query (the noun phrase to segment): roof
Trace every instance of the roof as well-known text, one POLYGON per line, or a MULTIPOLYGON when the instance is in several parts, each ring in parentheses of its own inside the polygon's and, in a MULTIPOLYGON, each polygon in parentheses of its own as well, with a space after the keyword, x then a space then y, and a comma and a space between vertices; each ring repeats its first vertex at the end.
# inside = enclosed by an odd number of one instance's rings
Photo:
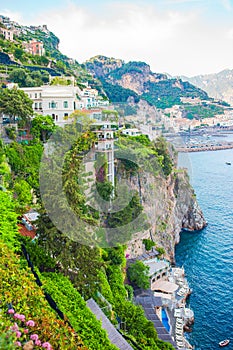
POLYGON ((144 305, 146 307, 161 307, 162 305, 162 301, 160 297, 156 297, 152 294, 140 294, 142 295, 138 295, 135 299, 135 301, 137 304, 144 305))
POLYGON ((27 212, 27 213, 23 215, 28 221, 32 222, 37 220, 40 215, 37 211, 31 211, 27 212))
POLYGON ((179 287, 177 284, 167 281, 161 280, 157 280, 156 282, 152 283, 151 289, 153 290, 157 290, 163 292, 171 294, 175 292, 179 287))
POLYGON ((18 229, 20 234, 23 236, 31 237, 32 239, 35 238, 36 234, 36 231, 34 230, 30 230, 30 231, 22 224, 18 224, 18 229))
POLYGON ((158 253, 160 252, 156 251, 153 247, 151 252, 148 252, 141 255, 136 258, 128 259, 128 261, 132 261, 139 260, 143 261, 154 258, 160 254, 158 253))
POLYGON ((158 272, 163 270, 169 268, 169 262, 161 260, 157 261, 153 258, 152 259, 143 261, 143 263, 149 267, 149 276, 152 276, 158 272))
POLYGON ((145 296, 140 297, 140 296, 136 298, 136 300, 143 308, 146 316, 148 320, 150 320, 153 324, 157 332, 158 336, 158 338, 162 340, 171 343, 177 350, 177 345, 163 325, 158 316, 156 315, 155 310, 155 306, 154 304, 158 298, 154 298, 150 296, 149 297, 145 296))
POLYGON ((106 330, 109 339, 111 343, 118 347, 121 350, 133 350, 133 349, 126 341, 109 320, 102 311, 101 309, 95 301, 92 298, 87 301, 87 305, 91 311, 95 314, 96 318, 101 321, 102 325, 102 328, 106 330))

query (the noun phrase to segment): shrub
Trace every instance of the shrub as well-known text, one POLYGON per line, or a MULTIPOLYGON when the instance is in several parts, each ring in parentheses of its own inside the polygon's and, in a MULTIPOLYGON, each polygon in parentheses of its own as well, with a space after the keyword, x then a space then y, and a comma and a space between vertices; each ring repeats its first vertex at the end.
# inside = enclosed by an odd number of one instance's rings
POLYGON ((35 322, 35 326, 32 331, 37 334, 39 339, 43 342, 49 342, 52 346, 53 350, 63 349, 66 350, 81 349, 82 342, 81 342, 79 337, 76 336, 71 328, 62 320, 58 320, 55 314, 46 301, 44 297, 43 293, 34 281, 34 278, 28 269, 22 269, 20 259, 0 240, 0 259, 1 263, 0 268, 0 290, 2 310, 0 326, 0 334, 3 334, 9 331, 10 326, 13 326, 14 322, 9 317, 7 311, 10 304, 20 315, 24 315, 26 320, 32 320, 35 322))
POLYGON ((143 239, 143 244, 145 245, 145 249, 148 251, 152 249, 153 246, 155 246, 155 244, 152 240, 148 239, 143 239))

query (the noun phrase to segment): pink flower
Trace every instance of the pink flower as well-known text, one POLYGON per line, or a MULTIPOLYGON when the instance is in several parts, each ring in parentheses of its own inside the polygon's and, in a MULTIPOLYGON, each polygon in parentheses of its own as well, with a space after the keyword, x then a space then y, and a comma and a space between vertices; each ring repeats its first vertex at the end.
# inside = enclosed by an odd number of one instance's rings
POLYGON ((14 326, 10 327, 10 330, 14 332, 18 331, 19 329, 17 323, 14 323, 14 326))
POLYGON ((38 340, 39 336, 36 334, 32 334, 30 337, 31 340, 36 341, 38 340))
POLYGON ((18 313, 14 314, 14 318, 17 319, 21 320, 23 323, 25 320, 25 315, 17 314, 18 313))
POLYGON ((17 346, 21 347, 21 345, 22 347, 21 342, 17 341, 13 344, 16 346, 17 346))
POLYGON ((24 329, 24 334, 28 334, 29 330, 28 329, 24 329))
POLYGON ((8 309, 8 313, 10 314, 14 314, 15 313, 14 309, 10 308, 12 309, 8 309))
POLYGON ((16 331, 16 337, 19 338, 20 338, 22 333, 20 331, 16 331))
POLYGON ((39 339, 35 341, 35 345, 40 346, 41 346, 41 341, 39 339))
POLYGON ((20 316, 19 318, 23 323, 25 320, 25 315, 21 314, 23 315, 18 315, 20 316))
POLYGON ((42 347, 48 350, 52 350, 52 347, 50 343, 46 342, 42 344, 42 347))
POLYGON ((32 320, 30 320, 26 322, 26 326, 33 327, 35 326, 35 322, 32 320))

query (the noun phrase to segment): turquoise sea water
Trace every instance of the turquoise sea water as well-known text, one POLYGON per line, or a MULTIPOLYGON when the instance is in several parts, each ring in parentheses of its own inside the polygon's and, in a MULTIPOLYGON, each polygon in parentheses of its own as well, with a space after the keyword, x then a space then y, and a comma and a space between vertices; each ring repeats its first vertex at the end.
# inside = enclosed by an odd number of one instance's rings
POLYGON ((195 314, 195 322, 192 333, 187 334, 187 338, 196 350, 212 350, 219 349, 218 342, 226 338, 231 339, 231 344, 225 349, 233 349, 233 149, 223 151, 205 152, 186 154, 180 154, 179 159, 180 165, 184 165, 189 168, 191 178, 191 182, 195 190, 200 205, 209 224, 203 231, 195 233, 182 233, 180 242, 176 248, 176 261, 178 266, 184 266, 186 275, 193 292, 189 300, 190 306, 193 310, 195 314), (226 165, 225 162, 231 162, 232 165, 226 165))

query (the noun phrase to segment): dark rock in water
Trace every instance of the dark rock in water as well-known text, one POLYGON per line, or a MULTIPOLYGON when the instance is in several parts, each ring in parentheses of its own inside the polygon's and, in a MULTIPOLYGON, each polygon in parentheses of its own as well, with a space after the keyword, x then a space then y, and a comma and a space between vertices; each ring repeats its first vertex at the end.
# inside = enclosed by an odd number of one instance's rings
POLYGON ((189 207, 187 212, 184 216, 182 224, 182 228, 191 231, 197 231, 202 230, 205 226, 206 228, 207 223, 205 220, 203 213, 198 204, 196 200, 193 200, 189 207))

